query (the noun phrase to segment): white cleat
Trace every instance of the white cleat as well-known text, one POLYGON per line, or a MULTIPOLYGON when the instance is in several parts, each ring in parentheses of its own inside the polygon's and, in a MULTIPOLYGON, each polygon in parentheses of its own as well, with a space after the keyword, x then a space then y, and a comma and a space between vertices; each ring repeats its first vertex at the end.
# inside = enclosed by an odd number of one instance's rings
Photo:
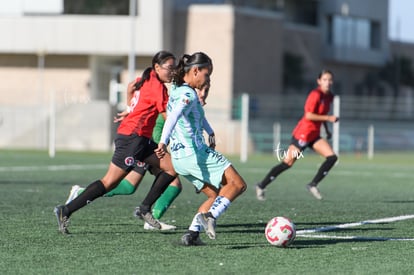
POLYGON ((70 193, 65 203, 65 205, 69 204, 72 201, 77 197, 79 193, 85 189, 86 188, 83 188, 78 185, 73 185, 71 189, 70 193))
POLYGON ((322 200, 322 197, 317 187, 316 186, 312 186, 308 184, 306 186, 307 189, 313 196, 314 197, 319 200, 322 200))
POLYGON ((204 213, 198 213, 197 216, 197 220, 201 225, 204 229, 208 237, 213 240, 216 238, 216 234, 215 230, 216 224, 216 219, 212 218, 214 217, 209 217, 204 213))
POLYGON ((260 188, 257 183, 255 186, 256 196, 256 198, 260 201, 262 201, 266 200, 265 195, 265 189, 260 188))
MULTIPOLYGON (((176 226, 167 224, 162 222, 159 222, 161 226, 161 229, 159 230, 166 231, 171 230, 175 230, 176 228, 176 226)), ((147 230, 158 230, 158 229, 150 225, 149 223, 145 222, 144 225, 144 229, 147 230)))

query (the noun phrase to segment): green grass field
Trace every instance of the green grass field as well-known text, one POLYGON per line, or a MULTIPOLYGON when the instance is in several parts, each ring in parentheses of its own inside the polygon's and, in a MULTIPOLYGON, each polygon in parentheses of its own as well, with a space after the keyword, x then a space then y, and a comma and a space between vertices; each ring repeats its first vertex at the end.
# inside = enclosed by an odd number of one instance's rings
POLYGON ((111 153, 68 153, 58 152, 54 159, 49 159, 46 152, 10 151, 2 150, 0 160, 0 274, 412 274, 414 267, 414 218, 399 220, 403 216, 414 214, 414 154, 379 154, 372 160, 352 155, 341 155, 339 163, 322 183, 320 189, 324 197, 324 201, 317 201, 306 192, 305 185, 313 176, 323 159, 309 152, 291 169, 287 171, 267 188, 267 201, 262 202, 255 200, 254 185, 277 161, 273 155, 250 156, 248 163, 240 163, 237 157, 231 158, 236 168, 248 183, 248 190, 233 203, 225 214, 217 222, 217 240, 209 240, 203 233, 202 238, 208 245, 197 247, 184 247, 179 244, 179 240, 188 227, 197 208, 204 199, 204 195, 196 195, 192 186, 184 181, 184 189, 162 220, 177 225, 178 229, 173 232, 151 232, 144 230, 142 222, 133 217, 133 210, 144 197, 153 178, 148 174, 135 195, 99 199, 72 215, 69 229, 72 234, 65 236, 58 232, 53 207, 64 202, 72 184, 86 185, 102 176, 111 158, 111 153), (322 227, 348 224, 345 228, 330 231, 310 233, 305 236, 298 236, 289 248, 284 249, 271 246, 264 237, 265 223, 274 216, 286 216, 293 220, 298 230, 317 229, 322 227), (397 216, 396 221, 388 221, 359 225, 354 223, 397 216))

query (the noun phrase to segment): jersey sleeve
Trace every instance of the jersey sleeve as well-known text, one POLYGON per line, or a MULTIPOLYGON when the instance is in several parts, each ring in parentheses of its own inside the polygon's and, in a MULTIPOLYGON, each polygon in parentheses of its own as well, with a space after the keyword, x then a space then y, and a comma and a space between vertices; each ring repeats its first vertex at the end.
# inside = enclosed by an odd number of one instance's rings
POLYGON ((318 107, 319 102, 320 100, 318 92, 312 91, 308 96, 306 102, 304 106, 304 112, 306 113, 310 112, 311 113, 317 113, 318 107))
POLYGON ((155 126, 154 127, 152 136, 153 140, 158 144, 161 138, 162 131, 165 123, 165 121, 162 115, 160 114, 159 114, 156 120, 155 126))
POLYGON ((205 131, 206 131, 208 135, 212 135, 214 132, 212 128, 206 118, 204 116, 203 123, 203 127, 205 131))
POLYGON ((159 143, 168 144, 171 134, 180 116, 182 115, 183 111, 183 105, 177 105, 169 112, 162 131, 161 137, 159 141, 159 143))

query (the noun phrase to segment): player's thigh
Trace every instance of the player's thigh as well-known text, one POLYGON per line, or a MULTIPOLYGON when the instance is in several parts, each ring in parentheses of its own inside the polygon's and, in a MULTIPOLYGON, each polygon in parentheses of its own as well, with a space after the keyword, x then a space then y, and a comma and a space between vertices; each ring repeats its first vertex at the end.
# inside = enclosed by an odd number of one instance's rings
POLYGON ((113 163, 111 162, 107 171, 105 175, 101 179, 101 181, 107 190, 109 190, 115 186, 126 176, 128 172, 125 171, 121 168, 117 166, 113 163))
POLYGON ((332 148, 328 142, 325 139, 321 138, 315 142, 312 147, 315 152, 324 157, 327 157, 335 154, 332 148))
POLYGON ((200 191, 205 194, 208 198, 212 198, 214 199, 216 198, 218 194, 218 190, 215 186, 208 184, 204 184, 203 189, 202 187, 200 191))
POLYGON ((143 174, 136 172, 138 171, 132 170, 131 170, 125 178, 127 180, 132 184, 135 186, 137 186, 140 182, 144 176, 143 174))
POLYGON ((162 159, 158 158, 154 153, 145 159, 144 161, 154 167, 157 167, 171 175, 176 175, 175 171, 172 164, 171 157, 167 152, 162 159))
POLYGON ((290 144, 286 153, 284 156, 283 162, 289 165, 290 166, 292 166, 295 162, 302 154, 302 153, 301 149, 296 146, 292 144, 291 145, 290 144))

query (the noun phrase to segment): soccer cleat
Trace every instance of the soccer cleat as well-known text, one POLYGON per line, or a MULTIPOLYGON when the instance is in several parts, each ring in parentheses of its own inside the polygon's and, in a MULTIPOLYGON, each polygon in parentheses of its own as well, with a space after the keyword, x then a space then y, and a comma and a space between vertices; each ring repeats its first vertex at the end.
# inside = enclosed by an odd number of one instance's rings
POLYGON ((212 217, 207 215, 207 213, 198 213, 197 215, 197 219, 204 229, 207 235, 210 239, 215 239, 216 237, 215 226, 216 228, 216 219, 212 217))
MULTIPOLYGON (((176 226, 168 224, 161 222, 159 222, 161 226, 161 230, 163 231, 174 230, 176 229, 176 226)), ((146 221, 144 224, 144 229, 147 230, 156 230, 156 228, 155 228, 148 223, 146 221)))
POLYGON ((153 229, 161 229, 161 225, 159 221, 153 217, 151 212, 148 212, 144 214, 141 211, 141 216, 145 222, 146 222, 153 227, 155 228, 153 229))
POLYGON ((257 183, 255 186, 256 196, 258 200, 262 201, 266 200, 265 195, 265 189, 260 188, 260 187, 257 183))
POLYGON ((309 184, 307 184, 306 187, 307 189, 316 199, 321 200, 322 200, 322 197, 317 187, 315 186, 313 186, 309 184))
POLYGON ((139 206, 135 208, 134 212, 134 216, 137 218, 142 220, 143 219, 141 213, 140 207, 139 206))
POLYGON ((85 189, 86 188, 82 188, 78 185, 73 185, 71 189, 70 193, 65 203, 66 206, 68 204, 77 197, 79 193, 85 189))
POLYGON ((198 246, 205 245, 205 243, 201 240, 199 236, 199 232, 191 231, 189 231, 182 236, 181 241, 183 245, 188 246, 198 246))
POLYGON ((54 208, 54 212, 57 218, 58 224, 58 228, 61 233, 65 234, 69 234, 69 232, 67 228, 69 223, 69 217, 67 216, 63 213, 64 211, 65 206, 63 205, 59 205, 54 208))

